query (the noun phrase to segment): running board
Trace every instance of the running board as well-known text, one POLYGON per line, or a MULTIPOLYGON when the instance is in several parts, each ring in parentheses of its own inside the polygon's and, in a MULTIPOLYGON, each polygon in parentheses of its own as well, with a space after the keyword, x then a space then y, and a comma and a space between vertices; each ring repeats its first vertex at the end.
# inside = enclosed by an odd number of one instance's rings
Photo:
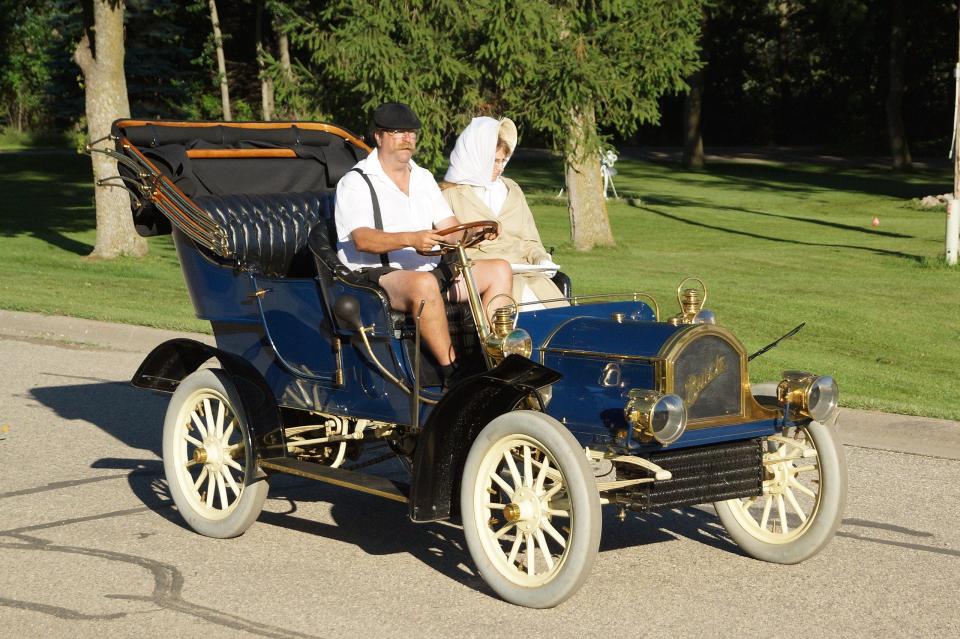
POLYGON ((366 474, 339 468, 333 468, 322 464, 286 457, 259 459, 258 464, 262 469, 289 474, 319 481, 363 492, 403 503, 408 503, 409 486, 399 482, 395 482, 379 476, 366 474))

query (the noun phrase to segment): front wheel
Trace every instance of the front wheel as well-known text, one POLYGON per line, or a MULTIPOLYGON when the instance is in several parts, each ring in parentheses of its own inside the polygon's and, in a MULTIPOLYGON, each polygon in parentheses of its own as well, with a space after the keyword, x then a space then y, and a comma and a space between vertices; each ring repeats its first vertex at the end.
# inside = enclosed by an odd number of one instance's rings
POLYGON ((502 599, 515 604, 535 608, 546 608, 558 605, 576 592, 587 578, 597 555, 601 531, 601 514, 598 490, 582 449, 567 429, 550 417, 535 411, 513 411, 494 419, 480 433, 471 448, 464 467, 460 496, 464 533, 471 556, 484 580, 502 599))
POLYGON ((845 457, 834 430, 814 420, 807 425, 786 430, 781 434, 768 437, 764 442, 763 495, 714 503, 717 514, 731 537, 749 556, 766 561, 784 564, 798 563, 816 554, 831 540, 841 522, 846 499, 847 474, 845 457))
POLYGON ((172 396, 165 418, 163 436, 163 458, 165 474, 171 495, 180 513, 189 526, 198 533, 217 538, 235 537, 243 533, 258 517, 268 492, 266 480, 252 481, 256 472, 253 453, 246 448, 248 425, 239 396, 230 378, 221 370, 204 369, 194 372, 182 381, 172 396))

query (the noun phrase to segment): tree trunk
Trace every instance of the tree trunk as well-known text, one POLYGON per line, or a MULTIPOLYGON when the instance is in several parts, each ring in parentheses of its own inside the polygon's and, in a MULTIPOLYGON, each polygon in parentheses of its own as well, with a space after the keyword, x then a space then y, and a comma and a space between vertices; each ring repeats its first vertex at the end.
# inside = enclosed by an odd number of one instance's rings
POLYGON ((288 35, 283 29, 274 24, 275 30, 277 34, 277 42, 282 73, 282 82, 284 86, 284 95, 288 96, 284 105, 285 117, 299 120, 303 118, 303 114, 297 106, 300 101, 289 99, 294 81, 294 75, 292 67, 288 35))
POLYGON ((568 207, 571 229, 571 238, 575 249, 583 251, 599 246, 613 246, 614 242, 609 222, 604 194, 599 151, 594 142, 596 138, 596 124, 593 106, 576 109, 571 115, 570 132, 570 143, 566 152, 566 185, 568 193, 568 207))
MULTIPOLYGON (((113 119, 129 117, 130 113, 124 70, 124 17, 125 5, 122 0, 87 0, 83 3, 84 13, 84 32, 74 52, 74 59, 83 73, 85 93, 85 109, 89 141, 93 142, 109 135, 113 119)), ((136 233, 132 219, 129 195, 121 188, 97 185, 95 189, 96 217, 96 242, 91 257, 112 258, 122 255, 144 256, 148 249, 146 241, 136 233)), ((94 182, 118 174, 116 162, 102 153, 92 153, 94 182)))
POLYGON ((688 81, 690 89, 685 98, 684 107, 684 143, 682 159, 682 165, 686 168, 702 168, 704 164, 704 156, 701 126, 702 100, 705 70, 701 69, 690 76, 688 81))
POLYGON ((792 89, 794 82, 792 62, 794 55, 791 20, 794 10, 791 0, 783 0, 777 3, 778 25, 777 52, 776 61, 776 85, 777 89, 776 104, 770 104, 774 112, 771 129, 772 133, 770 143, 789 143, 794 130, 794 123, 791 116, 794 112, 794 102, 792 89))
POLYGON ((262 116, 264 121, 270 121, 275 111, 274 89, 273 80, 268 74, 266 68, 266 47, 264 46, 263 27, 264 0, 258 0, 256 8, 255 34, 256 38, 256 56, 261 88, 262 116))
POLYGON ((213 30, 215 47, 218 66, 218 72, 221 95, 223 118, 226 121, 231 121, 232 119, 229 91, 222 37, 215 0, 209 0, 209 6, 213 30))
POLYGON ((287 35, 283 30, 278 35, 278 45, 280 56, 280 61, 285 80, 289 82, 293 82, 293 74, 289 46, 289 39, 287 35))
POLYGON ((261 77, 261 84, 262 117, 264 121, 271 121, 275 113, 275 97, 274 86, 272 78, 266 77, 261 77))
POLYGON ((893 168, 899 171, 905 171, 913 168, 903 120, 903 104, 904 82, 903 78, 905 25, 904 10, 902 0, 893 0, 891 7, 891 19, 889 73, 889 84, 886 102, 886 113, 893 168))

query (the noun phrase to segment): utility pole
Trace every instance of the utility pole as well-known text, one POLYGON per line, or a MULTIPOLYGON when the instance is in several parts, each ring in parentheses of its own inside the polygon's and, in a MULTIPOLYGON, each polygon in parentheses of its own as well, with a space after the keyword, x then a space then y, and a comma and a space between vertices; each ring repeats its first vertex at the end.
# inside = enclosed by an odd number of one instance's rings
MULTIPOLYGON (((945 256, 947 264, 953 266, 957 264, 960 239, 960 148, 958 148, 958 133, 960 133, 960 28, 958 28, 958 56, 955 68, 955 104, 954 127, 952 145, 952 152, 954 163, 954 180, 953 199, 948 202, 946 221, 945 256)), ((960 6, 958 6, 958 27, 960 27, 960 6)))

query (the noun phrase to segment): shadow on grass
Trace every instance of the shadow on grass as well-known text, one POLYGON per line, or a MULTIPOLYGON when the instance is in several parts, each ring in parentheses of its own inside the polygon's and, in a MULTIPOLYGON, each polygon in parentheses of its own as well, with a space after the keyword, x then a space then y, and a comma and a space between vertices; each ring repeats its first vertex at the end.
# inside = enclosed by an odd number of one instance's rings
POLYGON ((6 195, 0 201, 0 217, 3 221, 0 231, 0 237, 30 236, 74 254, 86 255, 93 249, 92 245, 72 238, 65 234, 94 230, 96 226, 95 212, 92 201, 93 190, 89 159, 72 153, 58 153, 52 154, 0 153, 0 191, 6 195))
POLYGON ((925 257, 923 256, 873 247, 846 244, 819 242, 811 242, 790 238, 783 238, 764 235, 752 232, 728 228, 722 226, 705 223, 662 211, 649 206, 642 205, 637 208, 671 220, 697 227, 734 235, 773 242, 806 246, 856 250, 905 259, 917 264, 924 263, 925 257))
POLYGON ((708 174, 716 178, 721 178, 726 187, 749 191, 787 192, 791 193, 833 191, 854 192, 905 199, 920 197, 947 190, 949 186, 939 175, 940 171, 925 171, 902 175, 876 169, 827 167, 823 165, 813 165, 806 167, 802 165, 771 166, 738 164, 716 164, 709 167, 708 174))
POLYGON ((76 240, 56 231, 48 230, 31 232, 29 236, 55 246, 65 251, 79 255, 87 255, 92 252, 94 246, 88 243, 76 240))
MULTIPOLYGON (((721 162, 709 164, 703 171, 689 171, 669 162, 657 161, 639 157, 631 157, 629 163, 619 163, 616 167, 619 172, 614 182, 620 192, 642 192, 644 181, 651 178, 689 181, 691 188, 777 193, 796 195, 836 192, 858 193, 906 199, 949 191, 953 180, 946 172, 936 169, 924 169, 905 174, 899 174, 882 169, 821 163, 787 163, 779 165, 721 162), (652 167, 657 174, 652 176, 649 172, 652 167)), ((524 154, 522 152, 506 175, 516 180, 526 190, 557 191, 564 186, 564 163, 560 157, 546 157, 541 153, 524 154)))
POLYGON ((677 198, 668 196, 656 196, 644 198, 644 202, 662 206, 679 207, 698 207, 715 210, 729 211, 804 223, 832 228, 840 230, 856 232, 874 236, 904 239, 915 239, 912 235, 904 234, 829 221, 821 219, 786 215, 742 207, 714 204, 707 201, 677 198))

